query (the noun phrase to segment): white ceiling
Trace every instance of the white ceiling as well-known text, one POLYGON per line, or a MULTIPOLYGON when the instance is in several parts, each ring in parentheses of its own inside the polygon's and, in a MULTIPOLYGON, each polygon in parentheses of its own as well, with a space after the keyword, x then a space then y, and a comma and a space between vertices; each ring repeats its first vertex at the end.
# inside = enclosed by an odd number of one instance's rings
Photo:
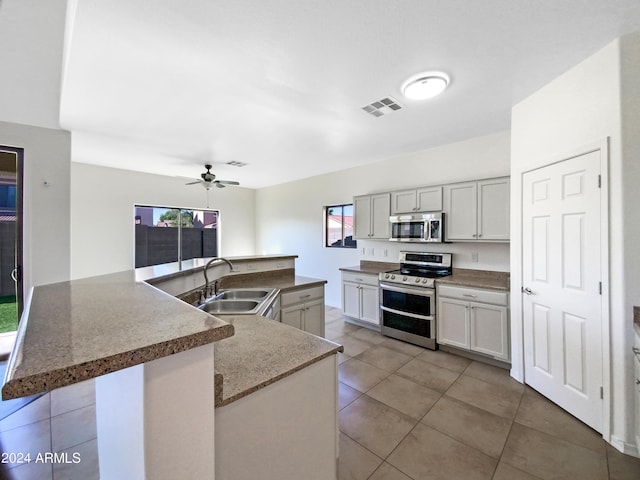
POLYGON ((640 1, 636 0, 448 0, 79 0, 68 28, 60 110, 60 126, 73 132, 73 161, 193 178, 200 173, 205 162, 222 162, 213 168, 219 178, 239 180, 244 187, 258 188, 364 164, 510 128, 510 107, 619 36, 640 30, 640 1), (440 97, 422 102, 404 100, 399 87, 412 74, 433 69, 446 71, 452 78, 450 88, 440 97), (360 107, 390 95, 406 108, 378 119, 363 112, 360 107), (249 164, 241 168, 223 165, 230 160, 249 164))

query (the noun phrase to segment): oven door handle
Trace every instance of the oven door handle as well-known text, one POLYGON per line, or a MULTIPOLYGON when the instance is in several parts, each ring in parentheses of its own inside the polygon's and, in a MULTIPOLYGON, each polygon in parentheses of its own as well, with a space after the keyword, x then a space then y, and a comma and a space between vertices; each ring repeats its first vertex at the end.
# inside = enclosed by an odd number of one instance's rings
POLYGON ((379 286, 381 289, 393 291, 401 293, 407 293, 419 295, 427 297, 435 297, 435 290, 431 288, 414 288, 403 286, 395 286, 388 284, 380 283, 379 286))
POLYGON ((386 311, 392 313, 398 314, 398 315, 410 317, 422 320, 432 321, 435 319, 434 316, 426 316, 412 313, 393 309, 387 307, 381 306, 380 305, 380 310, 386 311))

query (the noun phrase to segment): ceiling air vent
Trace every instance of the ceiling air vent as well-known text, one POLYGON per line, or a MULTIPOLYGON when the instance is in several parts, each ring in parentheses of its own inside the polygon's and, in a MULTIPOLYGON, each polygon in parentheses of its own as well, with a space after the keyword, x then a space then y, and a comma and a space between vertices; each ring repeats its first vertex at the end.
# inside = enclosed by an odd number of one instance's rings
POLYGON ((371 115, 376 117, 380 117, 387 114, 392 113, 403 108, 396 100, 391 97, 387 97, 372 103, 361 108, 371 115))

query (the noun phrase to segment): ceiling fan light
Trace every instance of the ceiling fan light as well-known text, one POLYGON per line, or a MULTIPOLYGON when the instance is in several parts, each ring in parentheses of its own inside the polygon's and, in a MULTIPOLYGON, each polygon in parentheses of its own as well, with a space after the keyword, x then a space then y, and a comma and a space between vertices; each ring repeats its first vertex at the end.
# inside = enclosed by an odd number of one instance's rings
POLYGON ((447 87, 449 83, 449 76, 441 72, 426 72, 412 77, 403 84, 402 92, 405 97, 414 100, 422 100, 432 98, 442 93, 447 87))

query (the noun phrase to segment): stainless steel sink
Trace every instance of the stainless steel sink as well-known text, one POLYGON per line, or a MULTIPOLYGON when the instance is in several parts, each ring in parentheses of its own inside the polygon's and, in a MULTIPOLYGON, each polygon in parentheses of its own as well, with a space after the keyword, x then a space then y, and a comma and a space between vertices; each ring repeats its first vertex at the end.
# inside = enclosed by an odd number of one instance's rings
POLYGON ((241 314, 254 313, 260 304, 260 300, 214 300, 200 306, 199 308, 211 314, 220 313, 231 314, 236 313, 241 314))
POLYGON ((245 315, 249 314, 262 315, 269 307, 273 302, 277 294, 277 289, 253 288, 239 288, 235 289, 226 289, 221 291, 217 295, 206 300, 204 304, 197 307, 210 314, 245 315))
POLYGON ((258 289, 228 289, 230 290, 225 290, 218 294, 215 298, 216 300, 239 299, 253 299, 260 300, 267 296, 272 290, 258 289))

